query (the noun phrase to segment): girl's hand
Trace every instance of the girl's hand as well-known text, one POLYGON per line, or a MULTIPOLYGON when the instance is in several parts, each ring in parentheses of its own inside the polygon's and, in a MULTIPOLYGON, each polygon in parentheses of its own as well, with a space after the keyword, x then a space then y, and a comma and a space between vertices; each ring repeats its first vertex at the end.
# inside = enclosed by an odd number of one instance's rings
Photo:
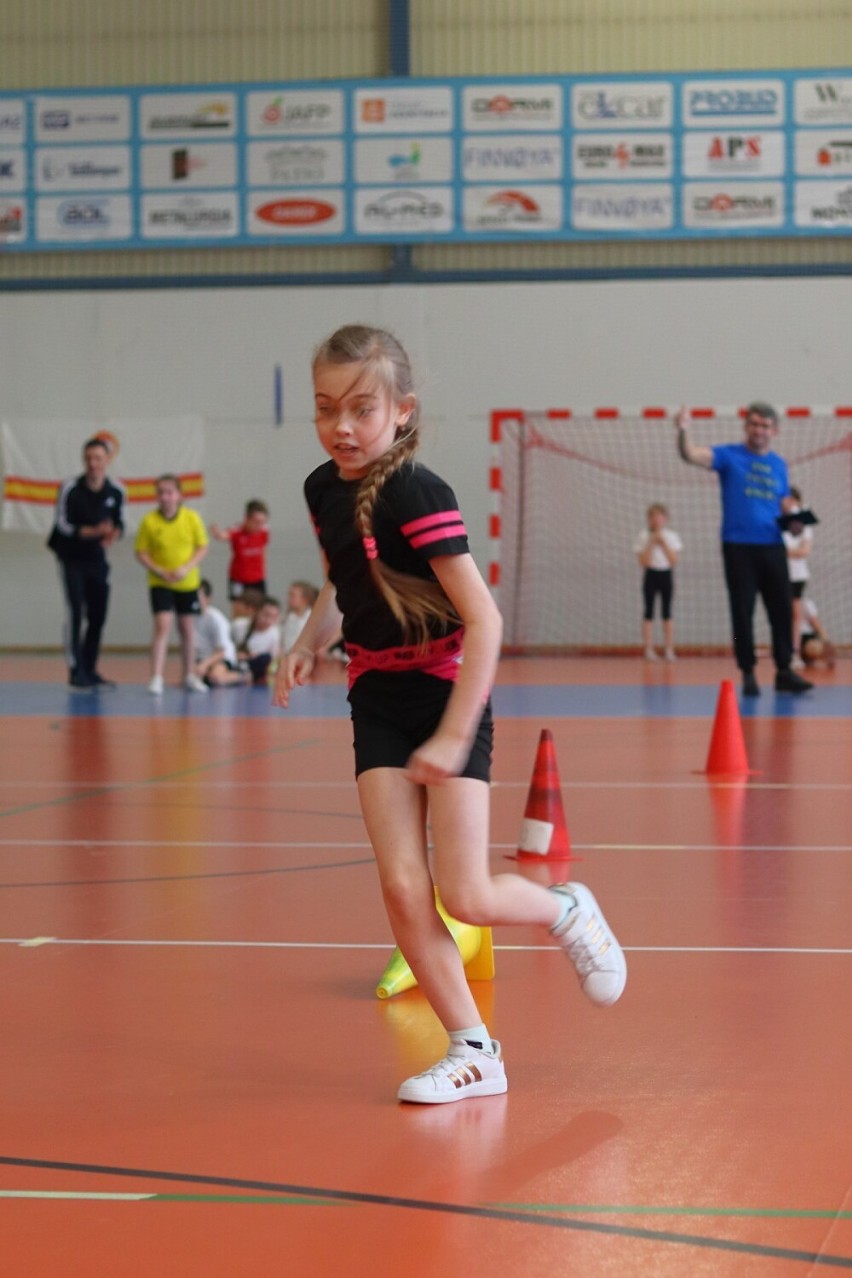
POLYGON ((273 705, 284 709, 288 708, 290 691, 296 686, 302 686, 310 676, 315 664, 315 655, 306 649, 294 648, 287 654, 278 667, 273 688, 273 705))
POLYGON ((425 785, 438 785, 459 774, 465 766, 470 751, 470 747, 467 742, 442 737, 437 732, 413 752, 408 761, 404 770, 405 777, 414 784, 425 785))

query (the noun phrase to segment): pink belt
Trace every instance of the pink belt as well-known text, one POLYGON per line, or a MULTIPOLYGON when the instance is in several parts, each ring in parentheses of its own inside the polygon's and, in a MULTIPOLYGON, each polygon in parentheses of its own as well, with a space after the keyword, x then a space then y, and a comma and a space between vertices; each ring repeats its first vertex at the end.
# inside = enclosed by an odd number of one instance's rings
POLYGON ((350 659, 347 669, 348 683, 350 689, 359 676, 370 670, 400 671, 407 670, 416 670, 453 682, 458 678, 460 660, 463 650, 463 630, 459 629, 448 636, 430 641, 425 649, 413 645, 375 650, 348 643, 343 646, 350 659))

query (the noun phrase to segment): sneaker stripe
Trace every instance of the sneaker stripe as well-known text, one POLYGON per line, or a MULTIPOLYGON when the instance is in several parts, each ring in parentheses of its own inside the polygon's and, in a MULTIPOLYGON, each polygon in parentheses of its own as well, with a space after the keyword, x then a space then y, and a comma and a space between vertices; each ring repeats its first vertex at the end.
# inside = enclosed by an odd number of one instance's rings
POLYGON ((448 1075, 449 1080, 457 1089, 466 1086, 482 1081, 482 1074, 473 1062, 466 1062, 455 1071, 448 1075))

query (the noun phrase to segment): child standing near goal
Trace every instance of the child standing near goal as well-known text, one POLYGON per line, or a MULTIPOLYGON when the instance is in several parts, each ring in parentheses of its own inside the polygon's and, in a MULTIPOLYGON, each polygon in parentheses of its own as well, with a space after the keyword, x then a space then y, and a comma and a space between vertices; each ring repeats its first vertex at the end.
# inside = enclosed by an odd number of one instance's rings
POLYGON ((482 1022, 465 976, 461 955, 435 904, 435 886, 448 913, 460 920, 483 926, 538 923, 548 928, 572 960, 586 995, 600 1006, 619 999, 627 977, 624 955, 589 889, 573 882, 546 888, 515 874, 490 875, 488 821, 492 726, 489 694, 499 656, 502 628, 498 610, 472 558, 456 498, 447 484, 414 460, 419 441, 419 409, 407 356, 395 338, 381 330, 353 324, 337 331, 316 350, 312 366, 318 439, 330 459, 307 478, 304 491, 327 567, 327 578, 302 634, 279 668, 273 702, 286 709, 292 689, 308 680, 317 656, 342 624, 346 650, 359 801, 377 864, 383 898, 394 937, 450 1040, 446 1057, 400 1086, 397 1098, 416 1103, 442 1103, 506 1092, 507 1084, 501 1049, 482 1022), (427 814, 434 848, 428 851, 427 814))
POLYGON ((674 592, 674 571, 682 546, 681 537, 668 526, 669 512, 665 505, 658 502, 650 505, 646 513, 646 526, 636 538, 633 549, 643 570, 642 587, 644 605, 642 634, 645 660, 656 661, 657 656, 653 643, 653 627, 655 600, 660 597, 665 659, 675 661, 672 603, 674 592))

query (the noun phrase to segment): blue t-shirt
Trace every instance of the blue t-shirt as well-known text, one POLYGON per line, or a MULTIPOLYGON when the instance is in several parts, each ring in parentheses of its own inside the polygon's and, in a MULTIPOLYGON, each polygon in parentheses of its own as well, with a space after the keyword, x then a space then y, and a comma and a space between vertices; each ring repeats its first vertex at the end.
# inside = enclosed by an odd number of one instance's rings
POLYGON ((786 462, 775 453, 755 454, 744 443, 714 446, 712 467, 719 474, 722 502, 722 542, 751 544, 784 544, 777 518, 782 514, 781 499, 789 494, 789 482, 786 462))

